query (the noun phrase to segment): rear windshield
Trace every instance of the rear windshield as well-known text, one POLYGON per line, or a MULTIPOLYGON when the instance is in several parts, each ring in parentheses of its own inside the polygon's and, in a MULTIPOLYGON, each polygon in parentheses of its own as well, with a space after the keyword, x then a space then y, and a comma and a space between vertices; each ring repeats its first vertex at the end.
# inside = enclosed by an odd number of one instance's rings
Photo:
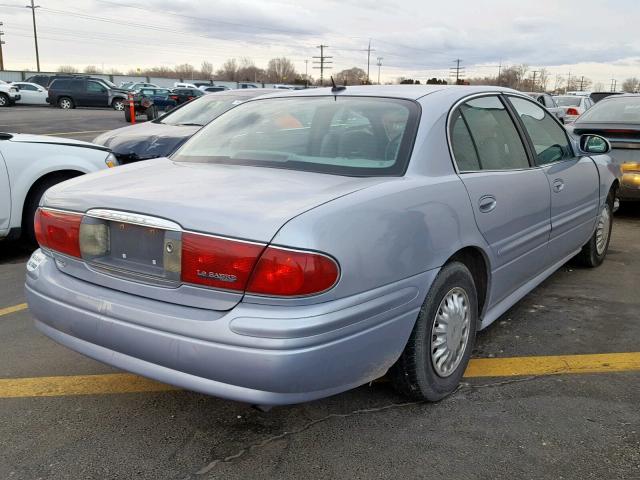
POLYGON ((599 102, 581 116, 580 122, 605 122, 628 123, 640 123, 640 97, 619 97, 612 98, 599 102))
POLYGON ((159 119, 157 123, 172 125, 192 125, 201 126, 205 125, 218 116, 237 105, 245 101, 248 98, 234 95, 223 95, 217 96, 211 95, 207 95, 170 112, 159 119))
POLYGON ((250 165, 356 176, 378 176, 401 175, 406 168, 417 128, 419 109, 416 103, 407 100, 369 97, 324 96, 320 97, 296 97, 267 99, 248 102, 223 115, 187 142, 172 158, 177 161, 250 165))
POLYGON ((559 97, 554 97, 556 101, 556 103, 560 106, 579 106, 580 104, 581 98, 576 96, 577 97, 565 96, 561 96, 559 97))

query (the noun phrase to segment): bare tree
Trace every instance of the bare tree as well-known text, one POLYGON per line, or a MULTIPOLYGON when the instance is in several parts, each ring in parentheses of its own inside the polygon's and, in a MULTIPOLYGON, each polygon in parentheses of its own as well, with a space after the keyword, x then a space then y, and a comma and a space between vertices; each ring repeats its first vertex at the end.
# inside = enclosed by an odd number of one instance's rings
POLYGON ((213 66, 210 62, 204 61, 202 61, 200 72, 203 79, 211 79, 213 74, 213 66))
POLYGON ((605 87, 604 83, 600 82, 594 84, 593 89, 594 91, 598 91, 599 92, 604 91, 605 87))
POLYGON ((62 65, 58 67, 57 72, 62 73, 78 73, 79 71, 75 66, 69 65, 62 65))
POLYGON ((336 82, 341 84, 348 85, 360 85, 365 83, 367 79, 367 74, 363 69, 356 67, 351 67, 353 68, 343 70, 337 73, 335 77, 336 82))
POLYGON ((269 60, 266 73, 268 81, 276 83, 287 82, 293 82, 296 78, 296 71, 293 62, 285 57, 280 57, 269 60))
POLYGON ((123 73, 121 70, 114 68, 110 68, 106 73, 110 75, 123 75, 123 73))
POLYGON ((637 93, 640 89, 640 81, 639 79, 635 77, 630 77, 632 78, 628 78, 623 82, 622 86, 622 90, 625 92, 632 93, 637 93))
POLYGON ((235 58, 232 58, 225 61, 223 65, 216 73, 217 79, 222 80, 233 81, 237 81, 238 64, 235 58))
POLYGON ((98 74, 102 73, 101 69, 94 65, 89 65, 84 68, 83 72, 87 74, 98 74))
POLYGON ((175 74, 180 78, 187 79, 193 79, 196 71, 194 67, 187 63, 183 64, 177 65, 174 67, 175 74))
POLYGON ((240 58, 240 63, 237 71, 238 81, 257 82, 261 82, 265 77, 265 70, 256 66, 253 60, 247 57, 240 58))

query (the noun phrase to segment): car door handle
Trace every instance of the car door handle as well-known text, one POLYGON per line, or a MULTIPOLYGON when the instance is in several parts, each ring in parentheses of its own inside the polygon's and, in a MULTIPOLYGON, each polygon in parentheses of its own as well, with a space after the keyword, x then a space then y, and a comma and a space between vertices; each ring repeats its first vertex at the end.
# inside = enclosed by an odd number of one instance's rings
POLYGON ((557 193, 562 191, 564 189, 565 185, 562 179, 555 179, 553 182, 553 191, 557 193))
POLYGON ((486 195, 481 197, 479 201, 479 208, 480 212, 485 213, 490 212, 494 210, 497 204, 496 198, 491 195, 486 195))

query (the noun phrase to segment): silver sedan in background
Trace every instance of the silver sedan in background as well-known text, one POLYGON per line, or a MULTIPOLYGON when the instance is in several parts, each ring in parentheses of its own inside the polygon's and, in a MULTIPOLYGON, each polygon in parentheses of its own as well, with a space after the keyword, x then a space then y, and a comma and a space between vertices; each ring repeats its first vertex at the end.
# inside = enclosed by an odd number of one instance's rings
POLYGON ((37 216, 36 231, 40 246, 27 264, 26 295, 38 329, 65 346, 117 367, 189 389, 264 406, 302 402, 331 395, 362 385, 388 372, 396 388, 410 398, 437 401, 455 390, 467 366, 478 330, 486 327, 573 256, 589 267, 599 266, 607 254, 612 223, 611 212, 618 180, 607 154, 610 145, 600 136, 586 135, 574 144, 562 126, 534 100, 515 91, 496 87, 364 86, 277 93, 242 103, 205 126, 172 155, 70 180, 47 191, 37 216))

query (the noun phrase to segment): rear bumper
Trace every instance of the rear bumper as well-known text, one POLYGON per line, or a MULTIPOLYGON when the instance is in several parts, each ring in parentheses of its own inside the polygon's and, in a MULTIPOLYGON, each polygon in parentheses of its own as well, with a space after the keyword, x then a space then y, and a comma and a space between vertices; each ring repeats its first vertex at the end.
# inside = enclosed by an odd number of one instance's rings
POLYGON ((438 272, 431 271, 373 291, 337 301, 313 305, 290 307, 261 306, 241 303, 228 312, 216 312, 147 299, 97 286, 60 272, 51 258, 47 257, 35 270, 27 273, 26 291, 27 299, 38 329, 56 341, 74 350, 113 366, 180 387, 220 397, 254 404, 271 405, 298 403, 328 396, 359 386, 383 375, 400 355, 411 332, 425 293, 438 272))

